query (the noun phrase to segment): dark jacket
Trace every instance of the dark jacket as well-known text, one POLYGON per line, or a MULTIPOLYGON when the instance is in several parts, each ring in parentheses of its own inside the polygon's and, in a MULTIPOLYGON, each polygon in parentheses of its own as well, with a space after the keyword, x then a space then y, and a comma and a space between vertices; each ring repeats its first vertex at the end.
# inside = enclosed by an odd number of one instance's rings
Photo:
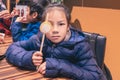
MULTIPOLYGON (((45 38, 44 46, 43 47, 43 52, 42 50, 44 57, 43 55, 45 62, 46 60, 46 71, 45 76, 48 77, 66 77, 71 78, 75 80, 106 80, 106 79, 103 74, 103 73, 99 67, 98 66, 94 58, 93 52, 91 49, 91 48, 85 38, 82 32, 71 29, 71 36, 69 40, 68 41, 64 41, 58 44, 54 44, 47 39, 45 38)), ((27 69, 35 70, 36 68, 37 67, 33 65, 32 60, 32 55, 35 51, 39 51, 42 35, 40 32, 39 34, 32 37, 29 40, 20 42, 14 43, 7 49, 6 56, 7 61, 17 66, 22 68, 27 69)))
MULTIPOLYGON (((0 18, 0 34, 3 30, 6 35, 10 35, 11 34, 10 31, 9 27, 10 29, 11 20, 10 19, 6 19, 0 18)), ((2 5, 6 6, 4 5, 6 4, 2 3, 0 5, 0 12, 6 10, 6 8, 2 6, 2 5)), ((5 0, 1 1, 3 2, 5 0)))
POLYGON ((11 31, 12 37, 14 42, 18 41, 27 40, 32 36, 33 36, 33 35, 38 33, 39 29, 41 23, 39 22, 34 22, 26 24, 25 24, 18 22, 13 22, 11 26, 11 31))
POLYGON ((6 35, 10 35, 11 33, 9 27, 10 29, 11 20, 9 19, 4 19, 0 18, 0 33, 2 29, 6 35))

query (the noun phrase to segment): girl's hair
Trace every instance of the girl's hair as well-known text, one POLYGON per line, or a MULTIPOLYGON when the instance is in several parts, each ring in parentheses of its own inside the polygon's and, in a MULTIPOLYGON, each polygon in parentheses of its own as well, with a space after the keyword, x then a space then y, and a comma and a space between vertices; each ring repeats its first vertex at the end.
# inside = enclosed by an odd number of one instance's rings
POLYGON ((48 5, 45 9, 42 16, 42 21, 45 21, 46 16, 48 12, 54 10, 56 8, 63 10, 63 11, 65 14, 68 24, 70 24, 71 18, 70 12, 68 8, 63 4, 56 3, 52 3, 48 5))
POLYGON ((18 4, 19 5, 25 5, 29 7, 30 7, 30 15, 34 13, 35 12, 39 13, 38 14, 37 19, 40 20, 41 20, 43 11, 44 9, 49 3, 47 0, 20 0, 18 4))

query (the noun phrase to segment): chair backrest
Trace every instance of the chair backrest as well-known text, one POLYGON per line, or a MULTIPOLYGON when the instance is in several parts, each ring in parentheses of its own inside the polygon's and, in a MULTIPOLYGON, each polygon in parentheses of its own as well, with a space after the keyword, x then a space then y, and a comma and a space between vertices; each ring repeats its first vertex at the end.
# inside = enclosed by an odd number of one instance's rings
POLYGON ((106 37, 102 35, 96 33, 84 32, 85 35, 92 48, 95 55, 95 57, 99 67, 103 70, 104 73, 107 78, 107 80, 112 80, 112 76, 110 71, 108 67, 105 65, 104 60, 105 53, 106 43, 106 37))
POLYGON ((86 34, 87 39, 91 46, 95 55, 98 65, 102 68, 104 61, 105 51, 106 41, 106 37, 98 34, 96 33, 84 32, 85 36, 86 34))

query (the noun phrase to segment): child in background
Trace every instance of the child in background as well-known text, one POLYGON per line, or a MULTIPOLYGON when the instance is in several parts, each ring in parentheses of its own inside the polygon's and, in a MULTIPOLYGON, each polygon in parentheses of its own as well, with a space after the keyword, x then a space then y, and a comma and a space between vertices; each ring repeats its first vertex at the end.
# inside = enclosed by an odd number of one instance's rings
POLYGON ((44 19, 41 21, 47 21, 51 23, 52 27, 51 29, 46 35, 43 47, 42 52, 39 51, 42 38, 42 33, 40 32, 36 35, 32 36, 29 40, 25 41, 19 41, 10 45, 6 52, 6 57, 7 61, 14 65, 19 67, 20 68, 28 69, 32 70, 36 70, 36 66, 37 68, 37 72, 45 76, 46 77, 65 77, 70 78, 74 80, 106 80, 106 78, 103 73, 102 71, 97 64, 95 58, 94 59, 94 54, 92 50, 83 33, 82 32, 75 29, 70 26, 70 21, 71 17, 69 12, 67 8, 64 5, 60 4, 54 4, 54 3, 48 5, 43 13, 42 19, 44 19))
POLYGON ((47 0, 23 0, 25 1, 20 0, 18 4, 16 5, 23 5, 27 6, 26 11, 26 16, 20 16, 16 18, 15 22, 12 22, 11 26, 11 30, 12 36, 14 42, 23 40, 27 40, 33 35, 38 33, 40 24, 41 24, 40 19, 41 21, 41 16, 43 12, 43 8, 48 4, 47 0))

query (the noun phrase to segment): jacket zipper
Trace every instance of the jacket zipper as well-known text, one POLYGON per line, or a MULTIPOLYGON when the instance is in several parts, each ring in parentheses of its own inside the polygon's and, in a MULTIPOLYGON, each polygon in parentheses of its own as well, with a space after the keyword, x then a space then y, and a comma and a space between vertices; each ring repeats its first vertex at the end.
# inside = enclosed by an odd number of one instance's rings
POLYGON ((56 45, 54 44, 53 43, 51 53, 53 54, 50 54, 52 59, 53 57, 53 55, 54 49, 56 45))

